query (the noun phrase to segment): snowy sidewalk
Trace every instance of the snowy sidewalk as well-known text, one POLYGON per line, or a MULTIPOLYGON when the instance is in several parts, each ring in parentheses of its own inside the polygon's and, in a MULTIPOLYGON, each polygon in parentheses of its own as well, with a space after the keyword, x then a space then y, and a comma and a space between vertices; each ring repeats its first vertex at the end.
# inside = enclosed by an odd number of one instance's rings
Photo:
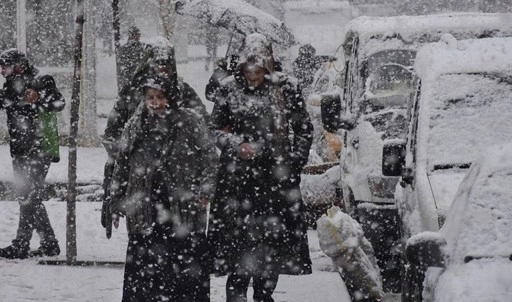
MULTIPOLYGON (((103 147, 91 148, 83 148, 79 147, 77 151, 77 183, 82 184, 101 184, 103 180, 103 171, 107 158, 107 153, 103 147)), ((68 167, 68 148, 60 146, 60 162, 51 164, 46 180, 47 183, 67 183, 68 167)), ((0 182, 3 182, 11 180, 13 175, 12 162, 8 145, 0 145, 0 182)))
MULTIPOLYGON (((38 265, 36 259, 22 260, 0 260, 0 301, 49 301, 53 302, 62 301, 80 302, 85 301, 120 301, 123 276, 123 267, 75 267, 38 265)), ((330 302, 350 302, 344 285, 337 272, 332 272, 331 260, 320 251, 316 231, 309 231, 310 253, 313 260, 313 274, 304 276, 281 276, 274 296, 276 301, 311 302, 315 301, 330 302)), ((78 202, 77 207, 77 260, 104 261, 124 261, 127 240, 126 229, 124 223, 118 230, 114 230, 111 240, 106 239, 104 230, 99 223, 101 204, 97 202, 78 202)), ((16 232, 18 215, 18 203, 3 200, 0 204, 0 247, 8 245, 16 232)), ((62 255, 51 259, 65 260, 65 244, 66 202, 49 201, 45 203, 62 250, 62 255)), ((213 277, 211 284, 211 301, 225 301, 225 277, 219 278, 213 277)), ((39 238, 35 233, 30 247, 37 248, 39 238)), ((251 289, 248 296, 252 296, 251 289)))

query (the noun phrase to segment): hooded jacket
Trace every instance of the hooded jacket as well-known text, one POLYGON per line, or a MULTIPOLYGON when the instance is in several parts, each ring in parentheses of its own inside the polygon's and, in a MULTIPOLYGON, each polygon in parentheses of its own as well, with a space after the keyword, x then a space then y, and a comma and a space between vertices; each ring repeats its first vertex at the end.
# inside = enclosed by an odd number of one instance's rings
MULTIPOLYGON (((48 75, 38 76, 38 70, 23 57, 17 62, 9 62, 12 64, 21 64, 25 71, 20 75, 12 75, 8 76, 0 93, 0 109, 5 109, 7 114, 7 123, 10 140, 10 151, 12 157, 23 156, 43 156, 45 151, 43 147, 46 138, 42 122, 38 117, 47 112, 58 112, 63 110, 65 106, 65 100, 58 89, 52 76, 48 75), (34 90, 39 94, 39 99, 35 104, 30 104, 23 101, 24 93, 29 88, 34 90)), ((1 54, 5 55, 8 51, 1 54)))
POLYGON ((110 205, 112 212, 119 212, 126 215, 128 233, 146 233, 151 231, 153 224, 159 222, 163 219, 172 225, 174 231, 183 235, 195 232, 204 234, 206 223, 206 210, 199 205, 199 198, 204 197, 211 201, 215 190, 215 176, 217 157, 214 144, 206 125, 194 114, 182 108, 171 108, 165 117, 160 120, 160 125, 154 124, 149 116, 147 108, 143 102, 128 123, 121 137, 119 155, 116 159, 112 180, 111 200, 110 205), (164 209, 160 212, 155 213, 156 208, 155 201, 152 197, 155 179, 161 187, 164 201, 164 209), (159 142, 152 140, 151 132, 159 127, 167 132, 159 142))
POLYGON ((165 38, 160 38, 148 46, 146 53, 142 62, 137 69, 130 84, 122 88, 118 99, 109 115, 103 139, 108 151, 111 156, 117 152, 119 140, 126 124, 135 111, 139 104, 143 102, 142 85, 147 77, 153 75, 153 67, 158 63, 164 61, 170 68, 171 74, 168 76, 172 84, 173 91, 169 93, 173 95, 172 101, 176 102, 178 106, 185 108, 190 110, 208 123, 209 123, 209 115, 205 107, 200 98, 190 85, 178 79, 174 47, 165 38))
POLYGON ((234 265, 248 253, 260 253, 267 256, 257 259, 264 266, 265 259, 272 259, 279 267, 279 272, 283 274, 304 274, 311 273, 311 261, 309 255, 305 224, 303 218, 303 204, 299 190, 300 172, 307 161, 312 140, 312 126, 302 95, 295 79, 274 70, 274 62, 271 45, 263 35, 253 34, 247 37, 240 52, 240 61, 233 75, 222 81, 212 114, 212 127, 217 140, 217 147, 221 150, 216 195, 212 206, 211 239, 215 257, 214 268, 219 275, 234 269, 234 265), (262 84, 256 88, 249 87, 242 73, 243 64, 256 64, 267 69, 268 75, 262 84), (257 154, 253 159, 243 160, 238 157, 238 146, 242 143, 250 143, 257 154))

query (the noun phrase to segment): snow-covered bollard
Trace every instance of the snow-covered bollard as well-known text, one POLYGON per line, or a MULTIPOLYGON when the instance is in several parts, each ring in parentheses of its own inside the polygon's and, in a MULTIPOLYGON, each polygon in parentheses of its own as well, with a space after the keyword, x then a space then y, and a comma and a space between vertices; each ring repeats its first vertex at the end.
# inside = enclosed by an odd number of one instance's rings
POLYGON ((339 207, 333 206, 317 222, 317 230, 321 249, 327 255, 332 258, 334 266, 337 268, 341 275, 346 277, 350 276, 350 280, 344 280, 345 282, 350 281, 351 284, 347 284, 349 292, 357 302, 360 299, 380 301, 383 295, 382 281, 379 268, 377 265, 373 249, 369 241, 365 238, 361 227, 357 221, 356 221, 347 214, 342 212, 339 207))

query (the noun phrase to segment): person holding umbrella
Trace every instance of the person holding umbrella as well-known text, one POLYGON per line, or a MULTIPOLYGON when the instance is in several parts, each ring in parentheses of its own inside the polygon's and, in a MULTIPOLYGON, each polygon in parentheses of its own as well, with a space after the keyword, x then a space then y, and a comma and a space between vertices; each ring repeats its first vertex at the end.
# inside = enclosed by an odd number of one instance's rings
POLYGON ((223 80, 215 97, 216 101, 212 114, 212 129, 217 138, 217 146, 221 151, 215 198, 211 206, 211 219, 209 233, 210 246, 213 253, 213 271, 219 275, 228 274, 226 287, 227 301, 247 301, 247 290, 252 277, 255 301, 273 301, 272 296, 280 274, 311 274, 311 260, 309 254, 303 204, 299 188, 301 171, 308 159, 313 129, 300 88, 295 79, 275 70, 272 45, 263 34, 254 33, 246 36, 240 51, 240 58, 233 75, 223 80))

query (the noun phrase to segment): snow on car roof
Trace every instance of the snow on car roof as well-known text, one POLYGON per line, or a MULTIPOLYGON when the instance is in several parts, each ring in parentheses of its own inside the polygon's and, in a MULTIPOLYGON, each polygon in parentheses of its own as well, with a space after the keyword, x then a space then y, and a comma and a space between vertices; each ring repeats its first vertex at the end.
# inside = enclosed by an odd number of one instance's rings
POLYGON ((491 38, 481 39, 457 40, 447 35, 439 42, 428 44, 421 48, 417 55, 415 63, 415 72, 423 79, 430 77, 436 77, 441 74, 458 73, 466 73, 489 72, 508 70, 512 70, 512 38, 491 38))
POLYGON ((512 254, 510 225, 512 221, 512 190, 509 184, 512 179, 512 142, 493 146, 486 148, 473 163, 471 168, 461 184, 459 188, 447 218, 446 222, 441 231, 447 240, 453 261, 459 263, 473 259, 493 257, 508 257, 512 254))
POLYGON ((512 14, 468 13, 453 13, 446 14, 419 16, 371 17, 365 16, 354 19, 346 26, 346 36, 344 44, 345 52, 349 52, 355 34, 361 42, 358 57, 363 58, 385 49, 417 49, 422 45, 432 42, 437 42, 443 34, 449 33, 461 40, 466 39, 502 36, 512 36, 512 14))
POLYGON ((496 29, 508 31, 512 30, 511 13, 498 14, 490 13, 451 13, 447 14, 430 15, 414 16, 401 16, 385 17, 363 16, 355 19, 348 23, 346 27, 346 32, 353 32, 358 34, 360 39, 368 39, 380 35, 387 35, 400 34, 406 41, 418 34, 446 32, 447 30, 456 32, 459 31, 464 32, 473 31, 478 32, 496 29))

